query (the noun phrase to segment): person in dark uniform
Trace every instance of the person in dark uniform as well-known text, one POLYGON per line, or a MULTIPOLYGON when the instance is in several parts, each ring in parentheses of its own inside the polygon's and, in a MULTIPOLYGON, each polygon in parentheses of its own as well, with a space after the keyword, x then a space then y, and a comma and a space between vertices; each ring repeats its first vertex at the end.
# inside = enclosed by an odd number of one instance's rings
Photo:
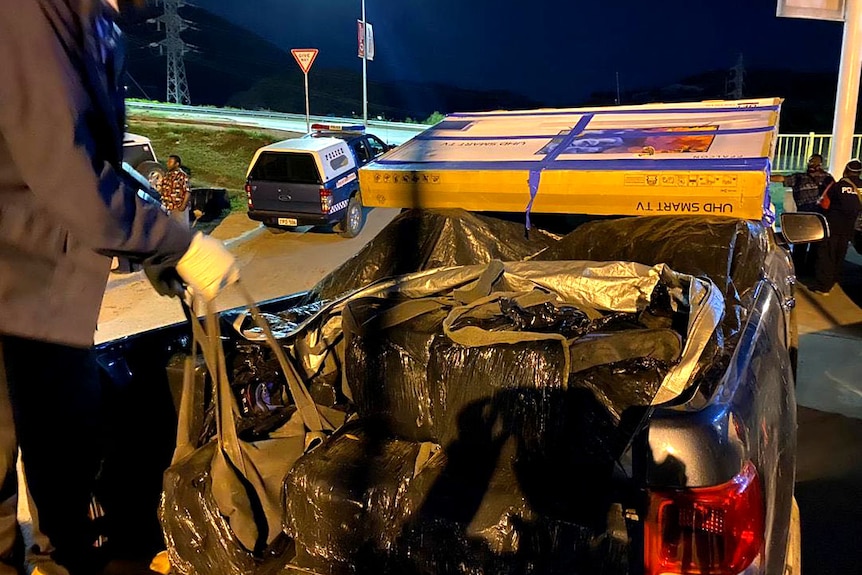
MULTIPOLYGON (((826 188, 834 182, 834 178, 823 168, 823 157, 819 154, 814 154, 809 158, 806 171, 785 176, 776 174, 771 176, 771 181, 780 183, 792 189, 793 196, 797 211, 802 212, 820 212, 819 201, 826 188)), ((798 274, 811 274, 812 263, 815 247, 810 244, 799 244, 793 246, 793 259, 798 274)))
POLYGON ((849 242, 853 239, 855 223, 862 209, 862 189, 862 162, 855 159, 846 165, 842 179, 830 186, 823 195, 820 204, 828 222, 830 230, 830 237, 818 245, 815 269, 815 279, 810 289, 822 295, 828 295, 839 279, 848 249, 849 242))
POLYGON ((21 573, 22 565, 14 553, 19 539, 16 515, 16 457, 20 446, 29 490, 38 513, 39 527, 53 547, 49 560, 36 571, 77 575, 148 573, 147 567, 118 561, 94 547, 100 533, 88 515, 101 458, 101 393, 98 369, 92 349, 98 316, 113 255, 141 260, 158 290, 165 295, 175 293, 177 278, 205 298, 214 298, 220 289, 238 278, 234 259, 219 241, 192 232, 137 195, 141 184, 122 170, 122 145, 125 120, 122 43, 115 23, 118 0, 1 0, 0 5, 0 575, 21 573))

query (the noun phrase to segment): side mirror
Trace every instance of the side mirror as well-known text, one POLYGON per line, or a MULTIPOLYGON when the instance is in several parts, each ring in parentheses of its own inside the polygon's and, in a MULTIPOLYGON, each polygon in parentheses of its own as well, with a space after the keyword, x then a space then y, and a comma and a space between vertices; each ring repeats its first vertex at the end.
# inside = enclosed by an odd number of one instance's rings
POLYGON ((781 215, 781 233, 789 244, 796 244, 818 242, 828 238, 830 234, 828 222, 822 214, 805 212, 789 212, 781 215))

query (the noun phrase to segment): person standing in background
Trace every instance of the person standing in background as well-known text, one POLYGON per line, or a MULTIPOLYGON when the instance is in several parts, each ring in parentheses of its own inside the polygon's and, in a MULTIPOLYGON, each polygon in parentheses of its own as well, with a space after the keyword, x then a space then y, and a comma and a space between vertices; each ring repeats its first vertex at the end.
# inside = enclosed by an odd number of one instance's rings
MULTIPOLYGON (((823 157, 819 154, 814 154, 809 158, 806 171, 785 176, 779 175, 772 175, 770 181, 782 184, 792 189, 793 197, 797 212, 820 212, 821 210, 818 204, 823 193, 829 185, 834 182, 833 176, 823 169, 823 157)), ((814 266, 813 259, 815 249, 809 244, 799 244, 793 246, 793 255, 794 265, 798 274, 810 274, 814 266)))
POLYGON ((827 296, 839 279, 850 242, 853 240, 855 224, 862 210, 862 162, 855 159, 846 164, 842 179, 832 184, 823 194, 820 205, 829 225, 830 235, 828 239, 818 244, 815 268, 815 280, 811 287, 812 291, 827 296))
POLYGON ((181 158, 177 155, 170 155, 167 161, 167 172, 161 180, 159 187, 162 204, 170 214, 171 218, 186 226, 190 225, 190 205, 191 193, 188 174, 183 170, 181 158))

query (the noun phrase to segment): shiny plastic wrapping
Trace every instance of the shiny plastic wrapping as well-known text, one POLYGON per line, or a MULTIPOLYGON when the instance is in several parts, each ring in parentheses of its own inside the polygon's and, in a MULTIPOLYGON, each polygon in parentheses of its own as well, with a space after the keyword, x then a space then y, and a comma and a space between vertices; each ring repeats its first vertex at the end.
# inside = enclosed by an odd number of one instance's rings
MULTIPOLYGON (((481 294, 493 293, 491 300, 453 307, 451 301, 447 303, 448 315, 442 328, 448 337, 457 343, 477 347, 467 342, 479 337, 487 347, 497 343, 521 343, 523 333, 529 333, 529 340, 559 342, 568 370, 582 368, 581 360, 590 358, 579 355, 566 335, 542 328, 537 331, 517 331, 517 322, 506 320, 509 324, 501 329, 476 324, 489 309, 501 310, 500 303, 513 294, 519 301, 543 305, 551 300, 563 314, 567 308, 577 308, 598 326, 607 321, 624 321, 624 314, 637 314, 642 326, 661 331, 671 325, 684 336, 682 354, 665 377, 658 400, 666 401, 681 394, 692 382, 695 376, 717 347, 716 329, 724 315, 724 300, 719 290, 708 279, 679 274, 662 265, 652 267, 626 262, 597 263, 569 261, 542 262, 530 261, 506 263, 494 262, 486 266, 468 266, 417 273, 378 283, 354 294, 336 306, 342 308, 364 298, 377 298, 387 300, 386 306, 401 299, 448 298, 460 301, 481 294), (663 318, 652 313, 655 298, 663 298, 673 313, 663 318)), ((363 331, 371 334, 371 340, 384 346, 398 345, 378 336, 392 318, 389 312, 382 320, 365 320, 363 331)), ((635 358, 639 355, 621 354, 619 360, 635 358)), ((659 336, 652 343, 666 342, 665 336, 659 336)), ((440 306, 433 302, 432 313, 440 306)), ((348 335, 345 347, 351 349, 348 335)), ((396 313, 403 315, 402 305, 396 313)))
POLYGON ((537 256, 538 260, 630 261, 650 265, 665 264, 677 272, 711 279, 725 295, 727 311, 723 326, 727 336, 735 336, 740 330, 755 287, 762 274, 762 266, 769 248, 762 224, 750 221, 696 216, 659 216, 616 219, 587 223, 561 239, 558 244, 537 256))
POLYGON ((166 471, 163 483, 163 494, 159 512, 171 564, 174 570, 183 575, 218 573, 226 575, 244 575, 254 572, 257 564, 252 554, 244 549, 231 531, 226 518, 220 513, 212 493, 210 466, 216 447, 211 443, 196 452, 179 466, 173 466, 166 471))
MULTIPOLYGON (((399 307, 399 301, 370 298, 351 301, 345 323, 347 378, 360 416, 383 421, 396 436, 416 441, 432 441, 447 446, 465 433, 462 427, 473 423, 464 417, 473 410, 491 409, 505 420, 506 430, 539 452, 551 452, 554 444, 565 439, 572 430, 565 426, 575 409, 580 409, 576 419, 586 422, 585 435, 592 433, 597 443, 609 448, 608 457, 618 457, 634 429, 611 432, 611 428, 621 424, 623 413, 629 408, 650 406, 671 366, 681 358, 683 337, 669 329, 657 330, 638 324, 637 314, 609 314, 589 321, 585 314, 568 347, 570 359, 567 363, 564 349, 554 340, 519 341, 504 345, 462 346, 444 334, 443 317, 449 309, 441 298, 439 308, 395 326, 367 327, 390 320, 386 313, 399 307), (576 401, 574 395, 592 396, 598 403, 576 401), (596 356, 609 358, 605 364, 595 364, 596 356), (566 429, 554 431, 556 423, 566 429)), ((525 323, 536 324, 538 319, 529 320, 530 309, 540 309, 543 322, 562 324, 575 314, 571 306, 552 307, 561 319, 554 323, 545 305, 522 309, 514 322, 507 315, 511 300, 505 298, 497 303, 498 314, 467 323, 475 327, 485 322, 498 331, 505 324, 516 329, 525 323)), ((651 306, 643 310, 643 315, 657 316, 662 311, 651 306)))
MULTIPOLYGON (((637 241, 595 229, 609 256, 581 247, 579 236, 598 224, 586 225, 557 244, 553 237, 534 234, 525 241, 523 227, 454 212, 408 212, 396 219, 392 237, 371 245, 317 286, 314 296, 332 300, 268 316, 299 374, 322 407, 351 400, 354 419, 320 446, 300 457, 284 479, 284 538, 251 554, 235 539, 212 497, 203 449, 182 460, 166 476, 162 517, 173 564, 182 575, 263 573, 292 564, 317 573, 426 573, 430 575, 494 573, 627 573, 630 550, 620 495, 625 478, 620 460, 655 405, 680 397, 723 348, 724 294, 739 307, 738 291, 754 274, 722 251, 729 266, 705 270, 689 260, 691 275, 664 264, 658 241, 649 257, 635 255, 637 241), (411 230, 422 242, 408 253, 385 243, 411 230), (621 257, 662 266, 610 260, 615 248, 621 257), (538 257, 555 261, 522 261, 545 249, 538 257), (567 259, 602 259, 603 263, 567 259), (497 256, 519 260, 502 263, 497 256)), ((293 412, 279 369, 241 312, 225 319, 237 328, 227 352, 245 439, 253 440, 293 412)), ((729 253, 746 246, 744 224, 720 222, 711 233, 740 242, 729 253)))
POLYGON ((295 539, 298 551, 297 564, 321 572, 335 572, 360 569, 365 572, 385 567, 391 562, 398 547, 401 526, 409 513, 406 503, 407 493, 424 460, 430 458, 437 449, 431 444, 394 439, 384 428, 368 423, 353 423, 347 425, 322 447, 298 461, 288 476, 285 487, 287 531, 295 539))
POLYGON ((619 516, 616 523, 623 522, 619 506, 611 503, 615 496, 606 468, 588 470, 560 461, 556 469, 534 469, 516 439, 498 435, 491 421, 446 450, 437 450, 430 444, 393 439, 377 427, 354 423, 320 449, 302 458, 289 475, 285 490, 289 533, 296 536, 298 567, 329 575, 348 573, 426 573, 434 575, 488 573, 589 573, 628 574, 628 537, 624 534, 613 549, 607 546, 613 509, 619 516), (580 475, 603 476, 603 480, 589 486, 578 480, 580 475), (554 489, 554 496, 536 493, 542 489, 554 489), (591 488, 590 498, 583 498, 584 488, 591 488), (552 470, 559 474, 559 478, 546 474, 552 470))
MULTIPOLYGON (((357 336, 347 320, 345 343, 345 377, 359 415, 364 418, 384 421, 387 428, 399 437, 414 441, 439 441, 439 432, 434 426, 433 397, 436 392, 427 376, 431 357, 431 345, 440 330, 446 311, 442 309, 407 322, 401 329, 382 329, 366 323, 365 337, 357 336), (383 374, 392 374, 392 379, 383 374)), ((389 300, 378 298, 357 299, 348 304, 353 310, 357 322, 367 322, 372 319, 367 315, 388 307, 389 300)))
POLYGON ((494 260, 519 262, 554 244, 557 237, 535 229, 526 239, 523 224, 480 215, 457 209, 442 210, 412 210, 404 212, 389 224, 356 255, 326 277, 311 290, 308 301, 327 300, 370 284, 378 280, 443 267, 484 264, 494 260))
POLYGON ((320 573, 560 573, 626 573, 629 551, 625 531, 612 552, 608 552, 611 510, 619 510, 619 460, 662 390, 678 380, 688 383, 701 353, 721 317, 722 300, 710 282, 680 275, 662 266, 654 268, 625 263, 533 262, 454 268, 410 275, 369 287, 341 303, 345 374, 360 421, 299 461, 286 478, 286 529, 295 539, 299 565, 320 573))
MULTIPOLYGON (((602 507, 613 497, 608 478, 586 498, 579 490, 578 475, 585 472, 577 467, 568 467, 557 483, 566 483, 551 507, 547 505, 549 497, 539 498, 533 490, 543 488, 559 489, 561 485, 540 485, 546 477, 534 477, 527 461, 520 459, 518 442, 513 438, 498 437, 490 424, 485 433, 466 437, 430 461, 409 487, 406 507, 413 513, 403 523, 399 566, 392 572, 435 574, 468 575, 483 573, 508 574, 555 574, 604 573, 611 575, 626 575, 630 551, 627 540, 611 551, 602 544, 609 526, 602 507), (556 505, 568 499, 577 493, 582 512, 574 515, 556 505)), ((594 469, 590 475, 604 474, 607 469, 594 469)), ((560 472, 566 462, 560 462, 560 472)))

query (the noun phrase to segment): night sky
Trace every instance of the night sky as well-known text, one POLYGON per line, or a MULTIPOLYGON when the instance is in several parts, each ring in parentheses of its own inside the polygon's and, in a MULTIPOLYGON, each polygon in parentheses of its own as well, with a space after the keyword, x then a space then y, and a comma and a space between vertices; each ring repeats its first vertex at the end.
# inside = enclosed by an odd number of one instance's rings
MULTIPOLYGON (((842 30, 841 23, 776 18, 774 0, 663 0, 659 2, 604 0, 589 2, 576 0, 367 0, 368 19, 374 26, 378 58, 369 65, 372 78, 380 81, 407 80, 445 83, 467 88, 508 90, 545 101, 579 100, 598 90, 611 90, 618 70, 623 90, 657 86, 676 82, 687 75, 731 67, 741 52, 749 69, 786 69, 796 71, 837 71, 842 30)), ((356 22, 360 14, 360 0, 196 0, 192 3, 245 27, 285 49, 296 47, 318 47, 321 51, 317 66, 360 68, 356 52, 356 22)))

